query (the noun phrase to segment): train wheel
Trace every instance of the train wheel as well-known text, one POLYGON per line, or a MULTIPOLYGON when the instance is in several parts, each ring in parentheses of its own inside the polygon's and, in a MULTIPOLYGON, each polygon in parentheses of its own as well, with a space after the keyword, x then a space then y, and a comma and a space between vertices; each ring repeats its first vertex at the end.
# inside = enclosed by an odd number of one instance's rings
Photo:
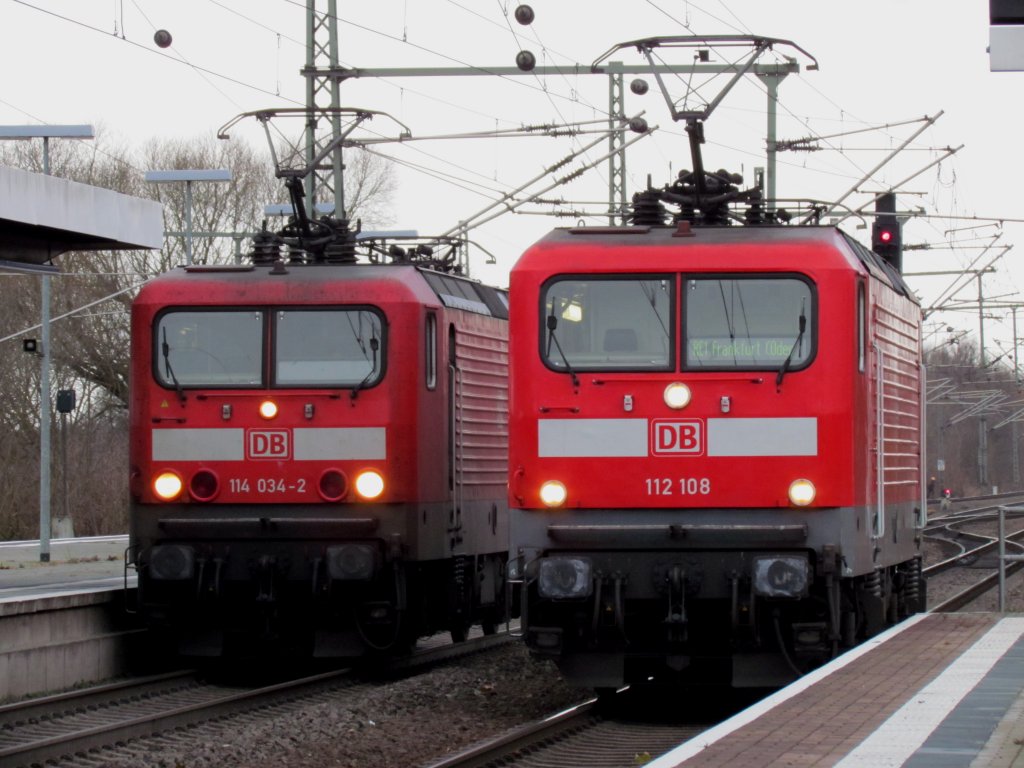
POLYGON ((484 635, 495 635, 501 622, 501 618, 503 611, 497 606, 493 606, 483 609, 481 619, 481 626, 484 635))
POLYGON ((453 643, 462 643, 467 639, 469 628, 469 622, 464 620, 460 617, 456 618, 453 618, 453 622, 450 628, 450 635, 453 643))

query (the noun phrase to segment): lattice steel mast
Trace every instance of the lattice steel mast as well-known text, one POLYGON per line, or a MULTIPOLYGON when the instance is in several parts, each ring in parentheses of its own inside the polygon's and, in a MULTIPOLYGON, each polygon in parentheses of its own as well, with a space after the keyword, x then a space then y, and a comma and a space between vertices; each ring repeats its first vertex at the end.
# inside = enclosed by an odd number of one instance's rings
POLYGON ((307 56, 304 74, 307 79, 306 94, 307 121, 305 154, 307 167, 313 165, 318 154, 332 142, 336 142, 329 156, 315 166, 305 181, 305 192, 311 211, 318 200, 334 202, 334 219, 347 219, 344 196, 344 174, 343 151, 338 139, 341 135, 340 96, 341 81, 326 73, 339 67, 339 40, 337 26, 337 0, 307 0, 307 56), (333 110, 328 118, 318 118, 318 111, 328 107, 333 110), (317 9, 325 4, 326 11, 317 9), (325 127, 320 125, 321 121, 329 124, 325 127))

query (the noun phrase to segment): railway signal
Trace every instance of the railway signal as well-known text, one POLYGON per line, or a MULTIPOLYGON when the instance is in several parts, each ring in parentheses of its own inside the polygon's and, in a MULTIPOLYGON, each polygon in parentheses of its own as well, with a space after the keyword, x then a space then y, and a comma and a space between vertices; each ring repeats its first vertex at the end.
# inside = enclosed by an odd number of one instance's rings
POLYGON ((876 215, 872 227, 872 250, 894 266, 898 271, 902 271, 902 238, 901 225, 895 214, 895 195, 890 192, 879 197, 876 201, 876 215))

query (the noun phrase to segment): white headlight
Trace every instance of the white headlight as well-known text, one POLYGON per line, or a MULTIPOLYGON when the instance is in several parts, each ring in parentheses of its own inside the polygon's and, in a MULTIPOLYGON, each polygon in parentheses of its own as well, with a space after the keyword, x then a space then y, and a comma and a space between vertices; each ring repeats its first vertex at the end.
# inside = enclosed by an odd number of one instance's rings
POLYGON ((384 480, 381 474, 373 470, 368 470, 360 473, 356 478, 355 485, 357 493, 363 498, 369 500, 375 499, 383 493, 384 487, 384 480))
POLYGON ((153 489, 156 495, 161 499, 165 501, 169 501, 178 497, 183 489, 183 482, 177 474, 166 470, 156 477, 153 482, 153 489))
POLYGON ((565 503, 567 496, 567 490, 563 483, 556 480, 552 480, 544 483, 540 489, 540 497, 542 502, 549 507, 555 507, 560 506, 565 503))
POLYGON ((812 504, 816 495, 816 490, 814 484, 810 481, 806 479, 797 479, 791 483, 788 493, 791 503, 797 506, 803 507, 812 504))
POLYGON ((673 382, 665 388, 663 397, 667 406, 673 409, 681 409, 687 406, 691 399, 691 390, 685 383, 679 382, 673 382))

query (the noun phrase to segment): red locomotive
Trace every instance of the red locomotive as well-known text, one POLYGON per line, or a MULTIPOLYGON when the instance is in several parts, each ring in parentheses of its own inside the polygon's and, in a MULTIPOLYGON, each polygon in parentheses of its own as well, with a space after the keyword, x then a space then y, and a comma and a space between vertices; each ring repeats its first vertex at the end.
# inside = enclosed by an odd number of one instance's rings
POLYGON ((571 682, 601 688, 648 680, 757 686, 783 683, 925 604, 920 552, 925 512, 922 473, 922 374, 919 308, 896 268, 834 227, 784 225, 766 219, 758 189, 739 191, 736 177, 700 172, 634 198, 633 226, 556 229, 523 254, 511 273, 510 576, 522 584, 522 628, 531 651, 554 659, 571 682), (665 222, 665 202, 681 204, 673 222, 665 222))
POLYGON ((198 655, 242 654, 274 648, 325 657, 407 648, 418 637, 446 628, 459 640, 473 621, 491 631, 502 616, 507 548, 507 293, 455 274, 423 242, 405 248, 357 238, 342 225, 342 238, 319 237, 319 252, 301 250, 311 239, 293 241, 290 261, 280 251, 281 240, 267 234, 257 245, 252 265, 180 267, 147 283, 132 306, 131 559, 138 573, 139 607, 152 625, 171 629, 182 653, 198 655), (367 248, 374 263, 356 263, 357 248, 367 248))

